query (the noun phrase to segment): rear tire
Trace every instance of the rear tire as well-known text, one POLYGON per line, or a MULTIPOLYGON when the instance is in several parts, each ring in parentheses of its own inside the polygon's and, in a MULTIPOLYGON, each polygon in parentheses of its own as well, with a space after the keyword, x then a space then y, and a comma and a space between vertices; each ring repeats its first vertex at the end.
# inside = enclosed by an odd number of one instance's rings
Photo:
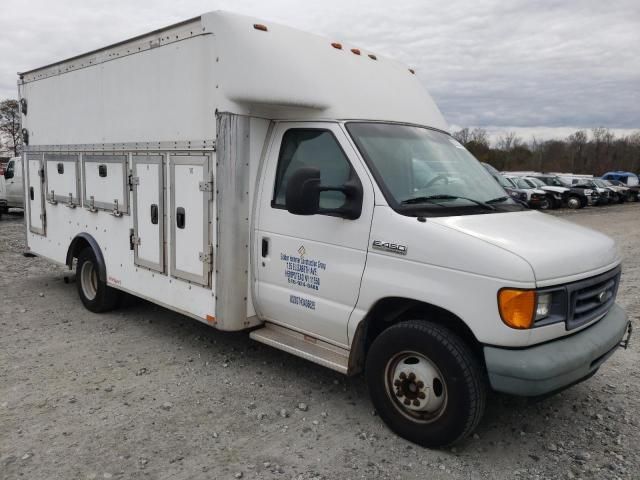
POLYGON ((98 267, 94 252, 91 248, 86 248, 80 252, 78 258, 76 268, 76 282, 77 288, 81 301, 87 309, 95 313, 100 313, 112 310, 116 307, 121 296, 119 291, 108 286, 99 278, 98 267))
POLYGON ((483 369, 463 340, 446 328, 428 321, 411 320, 396 324, 381 333, 374 341, 367 356, 365 373, 372 401, 378 413, 388 427, 402 437, 425 447, 434 448, 450 445, 468 436, 477 426, 484 412, 486 400, 487 384, 483 369))

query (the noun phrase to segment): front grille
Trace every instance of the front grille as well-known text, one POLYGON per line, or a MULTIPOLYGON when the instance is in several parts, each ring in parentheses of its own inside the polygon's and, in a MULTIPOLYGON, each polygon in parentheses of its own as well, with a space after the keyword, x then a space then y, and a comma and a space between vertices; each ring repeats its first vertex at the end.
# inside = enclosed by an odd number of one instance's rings
POLYGON ((569 310, 566 323, 567 330, 577 328, 607 313, 614 303, 619 283, 621 271, 620 266, 610 271, 600 275, 567 285, 569 305, 569 310))

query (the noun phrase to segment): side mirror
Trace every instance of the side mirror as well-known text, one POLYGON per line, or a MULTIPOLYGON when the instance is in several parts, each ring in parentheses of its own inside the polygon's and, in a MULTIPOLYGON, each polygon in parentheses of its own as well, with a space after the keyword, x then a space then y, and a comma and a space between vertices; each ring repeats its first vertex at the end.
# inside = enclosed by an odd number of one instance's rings
POLYGON ((293 214, 300 215, 312 215, 320 213, 355 220, 360 217, 362 208, 363 192, 362 186, 357 177, 350 179, 342 186, 321 186, 320 171, 317 167, 301 167, 293 173, 288 182, 285 194, 285 204, 288 211, 293 214), (343 193, 346 200, 340 208, 320 208, 320 202, 321 192, 334 191, 343 193))
POLYGON ((302 167, 294 172, 287 183, 285 195, 285 204, 288 211, 293 214, 298 215, 313 215, 319 212, 320 194, 320 169, 313 167, 302 167))

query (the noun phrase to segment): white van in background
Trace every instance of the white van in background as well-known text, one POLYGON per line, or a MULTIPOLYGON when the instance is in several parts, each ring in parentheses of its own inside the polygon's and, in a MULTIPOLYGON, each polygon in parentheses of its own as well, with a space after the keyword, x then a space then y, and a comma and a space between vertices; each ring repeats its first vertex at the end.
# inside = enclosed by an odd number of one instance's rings
POLYGON ((22 157, 13 157, 8 162, 5 168, 2 180, 0 180, 0 206, 6 214, 9 208, 24 208, 24 197, 25 199, 22 164, 22 157))
POLYGON ((448 133, 450 128, 412 68, 361 48, 244 16, 215 12, 19 75, 25 144, 25 167, 27 244, 30 252, 75 269, 79 298, 90 311, 101 312, 116 307, 121 291, 129 292, 224 331, 247 330, 253 339, 351 376, 364 372, 375 409, 390 428, 411 441, 430 447, 452 444, 471 433, 482 417, 488 389, 530 397, 557 391, 592 376, 628 334, 629 319, 615 302, 622 262, 613 241, 605 235, 524 207, 513 200, 482 165, 448 133))

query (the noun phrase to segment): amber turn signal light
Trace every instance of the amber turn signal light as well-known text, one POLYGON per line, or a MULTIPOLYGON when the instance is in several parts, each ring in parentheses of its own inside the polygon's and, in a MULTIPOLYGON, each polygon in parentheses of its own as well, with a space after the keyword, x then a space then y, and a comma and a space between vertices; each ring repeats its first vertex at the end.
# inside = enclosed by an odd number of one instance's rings
POLYGON ((502 321, 511 328, 520 329, 530 329, 533 323, 536 304, 536 294, 534 290, 503 289, 499 291, 498 298, 499 310, 502 321))

